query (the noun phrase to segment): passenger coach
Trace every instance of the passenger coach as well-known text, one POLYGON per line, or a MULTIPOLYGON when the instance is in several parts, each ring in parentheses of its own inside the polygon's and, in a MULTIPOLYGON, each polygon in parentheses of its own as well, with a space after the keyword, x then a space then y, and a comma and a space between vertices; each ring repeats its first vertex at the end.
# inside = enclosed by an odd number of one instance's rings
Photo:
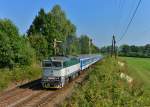
POLYGON ((80 57, 79 55, 80 62, 80 66, 81 70, 83 70, 87 68, 91 65, 95 63, 101 59, 103 57, 99 55, 81 55, 80 57))

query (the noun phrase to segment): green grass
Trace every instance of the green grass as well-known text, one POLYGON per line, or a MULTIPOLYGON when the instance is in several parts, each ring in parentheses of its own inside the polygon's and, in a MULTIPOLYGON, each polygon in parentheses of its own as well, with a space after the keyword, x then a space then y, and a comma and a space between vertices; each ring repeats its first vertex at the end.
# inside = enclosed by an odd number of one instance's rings
POLYGON ((128 66, 128 73, 136 80, 137 80, 143 84, 145 90, 149 91, 150 94, 150 58, 141 58, 127 57, 122 57, 122 59, 126 61, 128 66))

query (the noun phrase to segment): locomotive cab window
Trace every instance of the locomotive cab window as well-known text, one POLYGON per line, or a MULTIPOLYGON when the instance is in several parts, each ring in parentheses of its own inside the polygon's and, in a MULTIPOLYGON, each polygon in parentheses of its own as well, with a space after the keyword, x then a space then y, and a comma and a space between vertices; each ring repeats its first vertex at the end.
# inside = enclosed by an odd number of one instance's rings
POLYGON ((53 61, 52 63, 52 67, 62 67, 62 63, 58 61, 53 61))
POLYGON ((52 65, 50 61, 43 61, 42 63, 42 67, 51 67, 52 65))
POLYGON ((55 68, 59 67, 58 68, 62 67, 62 63, 59 61, 43 61, 42 66, 43 67, 57 67, 55 68))

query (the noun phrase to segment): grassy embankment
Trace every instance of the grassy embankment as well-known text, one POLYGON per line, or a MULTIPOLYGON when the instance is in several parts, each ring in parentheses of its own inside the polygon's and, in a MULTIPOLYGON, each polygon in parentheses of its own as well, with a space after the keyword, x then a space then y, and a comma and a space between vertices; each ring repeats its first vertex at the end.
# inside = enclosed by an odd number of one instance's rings
POLYGON ((127 81, 120 78, 120 72, 126 72, 127 69, 128 71, 128 67, 126 64, 124 68, 119 67, 118 63, 114 59, 108 58, 107 58, 101 62, 97 63, 94 68, 91 69, 85 83, 81 86, 79 85, 75 88, 71 98, 68 98, 62 106, 67 107, 113 107, 121 107, 119 106, 128 107, 138 107, 149 106, 150 101, 149 97, 145 95, 145 92, 142 86, 142 84, 138 84, 140 83, 134 81, 133 83, 129 84, 127 81))
POLYGON ((24 81, 28 81, 36 79, 40 77, 41 75, 41 69, 39 65, 37 64, 33 64, 30 66, 25 66, 16 68, 9 70, 11 69, 0 69, 0 91, 1 91, 7 88, 9 85, 14 84, 20 83, 24 81))
POLYGON ((130 75, 136 80, 140 83, 144 85, 143 86, 144 89, 147 93, 148 94, 150 95, 150 58, 143 58, 127 57, 122 57, 123 61, 124 59, 128 65, 128 71, 129 75, 130 75))

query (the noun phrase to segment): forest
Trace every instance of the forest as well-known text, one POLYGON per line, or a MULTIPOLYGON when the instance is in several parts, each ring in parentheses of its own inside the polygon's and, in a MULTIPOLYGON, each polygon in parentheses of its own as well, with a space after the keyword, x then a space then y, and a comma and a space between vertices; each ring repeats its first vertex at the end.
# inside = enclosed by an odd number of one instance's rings
MULTIPOLYGON (((118 47, 116 47, 117 51, 119 56, 134 57, 140 57, 149 58, 150 56, 150 44, 147 44, 143 46, 139 46, 131 45, 123 44, 125 45, 122 45, 118 47)), ((106 54, 110 53, 111 51, 111 46, 105 46, 100 49, 101 53, 106 54)))

